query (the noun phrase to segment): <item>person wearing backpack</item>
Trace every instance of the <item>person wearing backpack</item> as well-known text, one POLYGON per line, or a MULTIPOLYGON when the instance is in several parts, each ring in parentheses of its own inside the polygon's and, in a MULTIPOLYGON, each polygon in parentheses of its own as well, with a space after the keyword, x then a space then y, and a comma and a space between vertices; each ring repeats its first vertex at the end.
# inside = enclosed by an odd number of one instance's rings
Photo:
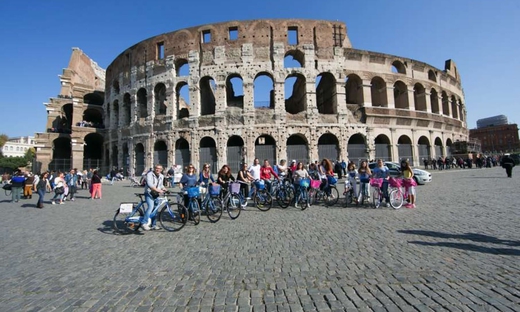
POLYGON ((75 200, 75 195, 77 187, 78 177, 74 169, 71 169, 69 173, 67 174, 65 178, 66 184, 69 190, 68 195, 70 195, 70 200, 73 201, 75 200))

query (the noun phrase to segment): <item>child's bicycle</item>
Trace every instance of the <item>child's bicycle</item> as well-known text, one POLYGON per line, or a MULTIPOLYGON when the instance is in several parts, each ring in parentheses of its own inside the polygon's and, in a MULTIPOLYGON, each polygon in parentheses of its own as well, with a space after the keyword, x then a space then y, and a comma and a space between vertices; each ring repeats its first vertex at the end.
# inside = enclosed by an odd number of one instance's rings
MULTIPOLYGON (((140 203, 121 203, 113 218, 113 228, 115 232, 123 235, 137 232, 141 226, 141 222, 143 221, 146 205, 145 194, 135 193, 135 196, 140 198, 140 203)), ((158 216, 161 227, 168 231, 178 231, 183 228, 186 223, 187 217, 187 210, 182 204, 169 202, 166 196, 164 197, 159 197, 154 200, 154 208, 150 215, 150 219, 158 216)))

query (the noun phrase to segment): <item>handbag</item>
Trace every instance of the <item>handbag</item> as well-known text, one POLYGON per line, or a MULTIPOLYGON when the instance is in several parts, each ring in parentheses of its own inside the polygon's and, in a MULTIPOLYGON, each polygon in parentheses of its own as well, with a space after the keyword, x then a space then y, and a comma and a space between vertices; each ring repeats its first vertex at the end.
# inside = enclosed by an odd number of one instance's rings
POLYGON ((10 190, 12 189, 12 185, 10 184, 5 184, 1 187, 5 190, 10 190))
POLYGON ((151 195, 153 199, 155 199, 159 197, 159 192, 152 190, 150 190, 150 195, 151 195))
POLYGON ((54 191, 56 192, 54 193, 60 195, 65 193, 63 192, 65 191, 63 186, 59 187, 56 187, 54 191))

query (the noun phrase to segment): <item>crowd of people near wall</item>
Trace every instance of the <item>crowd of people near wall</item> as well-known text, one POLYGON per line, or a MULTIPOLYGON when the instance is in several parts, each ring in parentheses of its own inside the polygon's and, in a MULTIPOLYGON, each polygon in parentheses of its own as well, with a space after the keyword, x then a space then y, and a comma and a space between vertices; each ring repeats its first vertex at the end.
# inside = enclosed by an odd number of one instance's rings
POLYGON ((498 166, 502 166, 502 158, 507 155, 510 156, 510 154, 496 155, 486 156, 481 154, 477 154, 474 158, 467 158, 452 156, 454 157, 439 157, 438 159, 432 158, 431 159, 423 158, 422 161, 425 169, 436 170, 443 170, 455 168, 466 169, 475 167, 478 168, 490 168, 498 166))

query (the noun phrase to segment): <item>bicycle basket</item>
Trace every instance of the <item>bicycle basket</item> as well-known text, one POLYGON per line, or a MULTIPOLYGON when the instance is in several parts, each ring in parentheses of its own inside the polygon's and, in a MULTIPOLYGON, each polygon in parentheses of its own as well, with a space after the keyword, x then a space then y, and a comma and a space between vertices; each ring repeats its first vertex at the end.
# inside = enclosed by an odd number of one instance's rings
POLYGON ((259 190, 261 190, 265 189, 265 182, 262 180, 257 181, 253 182, 255 183, 255 187, 259 190))
POLYGON ((300 179, 299 184, 301 187, 305 187, 305 188, 309 187, 310 183, 310 180, 308 179, 300 179))
POLYGON ((328 183, 331 185, 335 185, 337 183, 337 179, 336 178, 332 176, 328 176, 327 179, 328 179, 328 183))
POLYGON ((201 194, 200 193, 199 187, 189 187, 187 190, 188 197, 191 198, 197 197, 201 194))
POLYGON ((407 187, 416 186, 417 186, 417 185, 416 181, 412 178, 413 179, 403 179, 403 186, 407 187))
POLYGON ((217 184, 212 184, 211 186, 210 184, 209 191, 210 195, 215 196, 219 195, 220 193, 221 186, 217 184))
POLYGON ((310 183, 311 187, 315 189, 319 189, 321 184, 321 181, 319 180, 311 180, 310 183))
POLYGON ((397 178, 390 177, 389 180, 389 185, 392 187, 401 187, 401 180, 399 179, 395 179, 397 178))
POLYGON ((370 185, 374 187, 381 187, 382 183, 382 180, 384 179, 378 178, 374 178, 370 180, 370 185))
POLYGON ((234 182, 233 182, 229 184, 229 191, 232 193, 239 193, 240 189, 240 183, 234 182))

